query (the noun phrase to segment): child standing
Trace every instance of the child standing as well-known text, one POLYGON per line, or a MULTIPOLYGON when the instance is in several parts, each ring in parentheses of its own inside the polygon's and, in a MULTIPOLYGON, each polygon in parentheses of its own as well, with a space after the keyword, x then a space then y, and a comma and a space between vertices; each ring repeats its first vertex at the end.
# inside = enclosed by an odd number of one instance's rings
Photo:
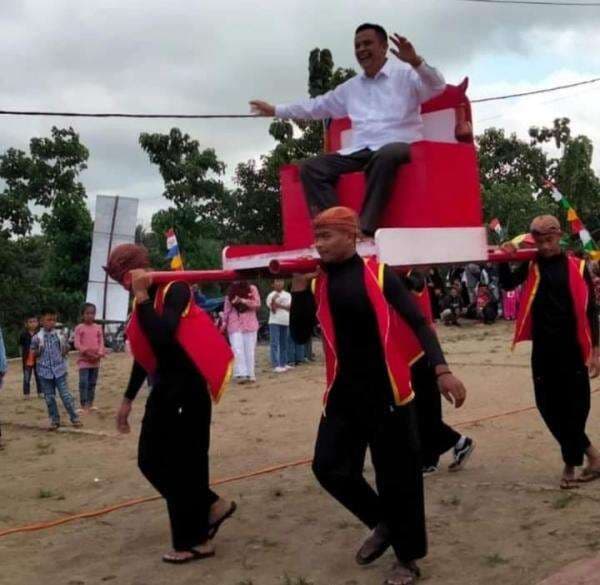
POLYGON ((32 374, 35 378, 38 397, 44 397, 37 374, 35 366, 35 355, 30 349, 32 337, 39 331, 39 322, 36 316, 28 316, 25 322, 25 327, 21 334, 19 339, 20 351, 22 359, 23 373, 23 394, 25 398, 29 398, 30 394, 32 374))
POLYGON ((77 363, 79 370, 79 387, 81 408, 84 413, 98 409, 94 408, 95 390, 98 377, 100 361, 106 354, 102 329, 100 325, 95 323, 96 307, 93 303, 85 303, 82 312, 82 322, 75 328, 74 337, 74 344, 79 353, 77 363))
POLYGON ((49 430, 54 431, 60 428, 60 417, 55 396, 57 389, 63 404, 69 415, 72 424, 76 427, 83 426, 76 412, 73 397, 69 391, 67 381, 67 365, 65 357, 68 350, 67 345, 62 342, 61 338, 55 328, 57 320, 57 312, 52 309, 44 309, 41 315, 41 330, 32 338, 30 348, 36 357, 36 368, 47 406, 50 419, 50 425, 49 430))

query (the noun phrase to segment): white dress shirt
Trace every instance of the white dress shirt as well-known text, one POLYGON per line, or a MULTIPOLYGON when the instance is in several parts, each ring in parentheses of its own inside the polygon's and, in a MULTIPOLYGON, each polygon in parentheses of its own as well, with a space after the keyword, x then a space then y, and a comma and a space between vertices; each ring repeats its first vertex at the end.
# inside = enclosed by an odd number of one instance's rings
POLYGON ((387 60, 382 69, 372 79, 363 73, 352 78, 323 95, 275 107, 275 116, 282 118, 305 119, 317 119, 350 117, 352 124, 352 144, 338 152, 346 155, 367 148, 375 151, 387 144, 394 142, 411 143, 422 139, 422 120, 420 112, 420 104, 444 92, 445 80, 441 73, 423 61, 417 68, 393 58, 387 60))

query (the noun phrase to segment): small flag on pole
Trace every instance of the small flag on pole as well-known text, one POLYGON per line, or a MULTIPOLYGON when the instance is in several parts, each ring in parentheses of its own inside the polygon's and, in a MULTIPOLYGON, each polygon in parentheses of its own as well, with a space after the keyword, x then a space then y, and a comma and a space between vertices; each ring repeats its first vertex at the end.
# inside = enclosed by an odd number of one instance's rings
POLYGON ((176 236, 172 228, 170 228, 166 233, 166 239, 167 253, 166 258, 171 259, 170 267, 174 270, 183 270, 183 263, 178 244, 176 236))

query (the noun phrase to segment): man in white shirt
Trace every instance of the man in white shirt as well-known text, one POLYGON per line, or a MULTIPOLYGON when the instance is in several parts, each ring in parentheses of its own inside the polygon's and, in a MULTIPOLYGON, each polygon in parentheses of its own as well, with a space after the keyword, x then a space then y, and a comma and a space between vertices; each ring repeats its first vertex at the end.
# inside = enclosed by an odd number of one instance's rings
POLYGON ((290 314, 291 300, 291 294, 284 290, 285 280, 278 279, 273 282, 273 290, 268 296, 266 302, 269 312, 269 327, 271 360, 274 372, 279 373, 285 372, 289 369, 288 362, 288 345, 290 314))
POLYGON ((365 235, 373 235, 378 226, 380 214, 389 196, 398 167, 410 160, 410 143, 423 139, 420 107, 422 103, 442 93, 446 87, 442 74, 426 63, 407 39, 396 34, 389 37, 394 46, 390 50, 395 59, 388 58, 388 37, 384 28, 379 25, 366 23, 357 27, 354 41, 356 58, 363 72, 321 96, 276 106, 260 100, 250 101, 251 106, 259 115, 298 119, 320 119, 349 117, 352 122, 352 144, 338 152, 319 156, 302 164, 300 173, 311 215, 340 204, 334 187, 341 174, 364 170, 367 176, 366 194, 361 215, 361 229, 365 235))

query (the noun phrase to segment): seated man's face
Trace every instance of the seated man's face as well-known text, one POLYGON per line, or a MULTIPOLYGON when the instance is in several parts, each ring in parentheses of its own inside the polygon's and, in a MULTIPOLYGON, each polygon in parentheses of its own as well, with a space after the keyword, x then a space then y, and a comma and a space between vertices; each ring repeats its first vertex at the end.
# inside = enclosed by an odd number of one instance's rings
POLYGON ((388 48, 387 39, 384 43, 379 37, 374 29, 367 29, 356 34, 354 43, 355 49, 355 55, 358 62, 361 67, 367 75, 374 75, 383 65, 386 58, 388 48))

